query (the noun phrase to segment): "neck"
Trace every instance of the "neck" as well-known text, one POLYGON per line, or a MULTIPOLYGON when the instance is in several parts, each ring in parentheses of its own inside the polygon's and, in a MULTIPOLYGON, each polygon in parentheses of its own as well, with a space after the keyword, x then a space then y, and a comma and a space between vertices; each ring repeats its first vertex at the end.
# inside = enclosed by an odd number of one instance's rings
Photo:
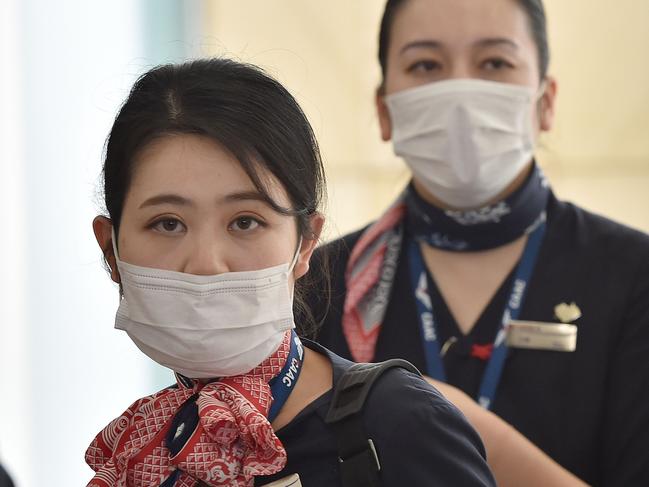
MULTIPOLYGON (((494 204, 505 199, 521 187, 531 172, 534 165, 533 161, 530 161, 516 177, 509 183, 507 187, 492 199, 484 203, 481 207, 494 204)), ((425 187, 415 178, 413 181, 413 185, 420 197, 428 203, 443 210, 460 210, 460 208, 453 207, 445 203, 424 188, 425 187)), ((465 211, 470 209, 465 208, 461 208, 465 211)))

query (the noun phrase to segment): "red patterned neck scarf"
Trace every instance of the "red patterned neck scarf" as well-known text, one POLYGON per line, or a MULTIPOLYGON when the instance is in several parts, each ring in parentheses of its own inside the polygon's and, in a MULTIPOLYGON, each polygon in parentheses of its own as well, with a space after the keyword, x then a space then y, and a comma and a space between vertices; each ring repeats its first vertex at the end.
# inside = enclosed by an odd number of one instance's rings
POLYGON ((177 476, 173 487, 195 487, 199 485, 218 486, 252 487, 255 476, 272 474, 281 471, 286 463, 286 453, 267 418, 272 401, 271 391, 268 382, 280 373, 290 353, 291 334, 288 330, 278 350, 250 372, 244 375, 224 378, 207 384, 192 380, 189 388, 179 380, 179 388, 169 388, 137 401, 98 434, 86 452, 86 461, 96 473, 87 487, 158 487, 173 475, 177 476), (198 425, 180 451, 173 456, 165 442, 175 415, 183 404, 195 394, 199 418, 198 425))

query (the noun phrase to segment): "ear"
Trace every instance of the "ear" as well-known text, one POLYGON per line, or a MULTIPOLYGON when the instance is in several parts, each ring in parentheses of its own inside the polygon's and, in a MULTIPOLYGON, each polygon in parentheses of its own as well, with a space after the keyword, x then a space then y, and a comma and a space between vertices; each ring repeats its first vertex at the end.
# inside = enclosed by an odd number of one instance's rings
POLYGON ((303 276, 308 272, 310 259, 318 243, 323 227, 325 219, 323 215, 319 213, 314 213, 310 218, 311 233, 310 238, 303 238, 298 258, 293 271, 293 275, 296 280, 303 276))
POLYGON ((553 127, 555 108, 555 103, 557 92, 557 82, 555 78, 551 76, 547 76, 545 82, 546 84, 544 92, 539 101, 538 107, 539 115, 539 127, 541 131, 549 131, 553 127))
POLYGON ((375 102, 381 134, 382 141, 389 141, 391 138, 391 121, 389 111, 385 101, 384 89, 381 85, 376 91, 375 98, 375 102))
POLYGON ((113 226, 112 222, 109 218, 102 216, 97 216, 93 221, 93 229, 97 242, 101 249, 104 256, 105 261, 109 267, 111 272, 111 277, 114 282, 120 283, 120 278, 113 249, 112 240, 112 230, 113 226))

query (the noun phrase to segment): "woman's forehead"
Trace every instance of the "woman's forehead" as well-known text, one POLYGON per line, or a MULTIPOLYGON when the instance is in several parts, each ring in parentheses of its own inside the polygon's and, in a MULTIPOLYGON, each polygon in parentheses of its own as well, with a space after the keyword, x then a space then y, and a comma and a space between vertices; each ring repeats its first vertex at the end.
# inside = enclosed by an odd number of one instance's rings
MULTIPOLYGON (((197 201, 212 201, 221 199, 232 194, 259 191, 239 161, 219 143, 205 136, 190 134, 173 134, 156 139, 145 146, 137 155, 127 197, 136 200, 145 200, 156 194, 180 194, 197 201)), ((256 164, 255 171, 267 192, 277 203, 282 204, 288 200, 286 192, 280 182, 262 164, 256 164)))
POLYGON ((396 13, 391 31, 390 50, 397 53, 408 43, 424 40, 432 40, 444 47, 454 47, 471 45, 485 39, 504 38, 534 48, 533 41, 526 12, 516 0, 408 0, 396 13))

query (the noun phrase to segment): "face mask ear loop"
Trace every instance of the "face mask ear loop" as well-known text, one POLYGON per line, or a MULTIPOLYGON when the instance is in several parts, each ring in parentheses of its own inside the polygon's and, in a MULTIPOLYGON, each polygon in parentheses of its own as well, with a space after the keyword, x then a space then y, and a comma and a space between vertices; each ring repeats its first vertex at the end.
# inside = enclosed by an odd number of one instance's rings
MULTIPOLYGON (((298 241, 298 242, 296 251, 292 260, 289 266, 287 273, 290 277, 298 260, 303 240, 301 234, 298 241)), ((294 292, 295 282, 290 289, 290 298, 292 303, 294 297, 294 292)))
MULTIPOLYGON (((119 275, 119 265, 120 261, 117 248, 117 240, 114 225, 111 230, 112 244, 114 254, 116 262, 117 270, 117 271, 119 275)), ((121 275, 120 277, 120 282, 119 286, 120 290, 119 295, 119 301, 121 304, 121 302, 123 298, 123 289, 121 283, 121 275)))
POLYGON ((117 240, 114 225, 111 229, 112 245, 116 261, 119 261, 119 257, 117 247, 117 240))
POLYGON ((537 121, 540 127, 542 123, 542 119, 543 115, 542 111, 543 97, 547 88, 548 84, 547 82, 547 78, 543 78, 539 86, 539 88, 536 94, 536 100, 535 102, 537 107, 538 119, 537 121))
POLYGON ((303 240, 302 236, 300 235, 298 242, 296 251, 291 262, 289 266, 288 273, 291 274, 298 260, 303 240))
POLYGON ((543 97, 547 88, 548 85, 547 78, 543 78, 541 82, 537 91, 536 102, 540 101, 543 97))

